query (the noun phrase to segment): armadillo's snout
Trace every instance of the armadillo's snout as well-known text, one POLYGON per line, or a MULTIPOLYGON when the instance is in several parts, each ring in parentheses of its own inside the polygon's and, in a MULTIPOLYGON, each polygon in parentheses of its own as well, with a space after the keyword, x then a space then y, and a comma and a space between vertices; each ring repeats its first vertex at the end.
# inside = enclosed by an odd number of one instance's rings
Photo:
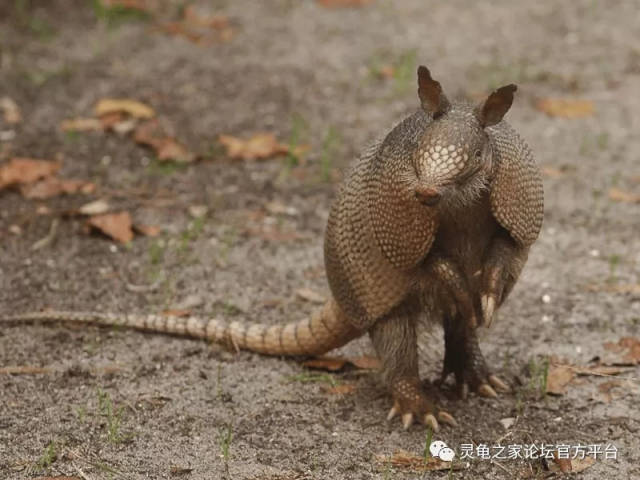
POLYGON ((436 188, 423 186, 419 186, 415 188, 415 195, 418 200, 423 204, 429 206, 434 206, 440 201, 441 195, 440 191, 436 188))

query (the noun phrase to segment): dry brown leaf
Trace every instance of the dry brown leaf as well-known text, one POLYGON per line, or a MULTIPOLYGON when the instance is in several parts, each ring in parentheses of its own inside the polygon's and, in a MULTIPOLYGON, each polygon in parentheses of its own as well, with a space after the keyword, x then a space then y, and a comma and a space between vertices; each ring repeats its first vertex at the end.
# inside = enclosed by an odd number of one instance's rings
POLYGON ((103 130, 103 124, 100 119, 92 118, 73 118, 75 119, 64 120, 60 125, 61 130, 66 132, 73 131, 77 132, 94 131, 99 131, 103 130))
POLYGON ((279 143, 274 135, 269 133, 258 133, 246 140, 228 135, 219 135, 219 142, 226 147, 228 156, 233 159, 241 159, 245 160, 264 159, 285 154, 289 152, 289 146, 279 143))
POLYGON ((257 228, 253 227, 247 227, 245 230, 247 234, 261 238, 267 241, 279 243, 287 243, 305 239, 306 237, 300 233, 295 231, 284 231, 274 227, 261 227, 257 228))
POLYGON ((578 473, 592 466, 596 461, 593 457, 585 456, 585 458, 579 458, 565 459, 561 460, 562 464, 558 462, 558 459, 554 458, 554 462, 549 464, 549 470, 553 472, 574 473, 578 473))
POLYGON ((572 468, 571 459, 567 458, 559 458, 558 453, 559 452, 554 452, 554 456, 553 460, 557 466, 559 470, 563 473, 567 473, 572 471, 572 468))
POLYGON ((624 368, 614 366, 600 365, 594 365, 596 366, 584 367, 574 367, 574 371, 579 375, 604 376, 610 376, 617 375, 621 373, 624 373, 629 370, 624 368))
POLYGON ((614 201, 618 202, 631 203, 640 203, 640 194, 633 193, 616 188, 611 188, 609 191, 609 198, 614 201))
POLYGON ((146 13, 153 13, 158 7, 158 0, 100 0, 104 7, 111 8, 117 7, 124 8, 132 10, 137 10, 146 13))
POLYGON ((165 316, 182 317, 186 317, 191 315, 192 311, 193 310, 185 309, 168 309, 161 312, 161 314, 165 316))
POLYGON ((166 135, 156 119, 140 124, 135 130, 134 135, 134 139, 137 143, 153 148, 159 161, 174 161, 178 163, 188 163, 192 162, 196 159, 196 155, 189 150, 175 139, 166 135))
POLYGON ((635 365, 640 364, 640 339, 633 337, 622 337, 617 343, 609 342, 605 342, 603 345, 606 350, 622 355, 620 362, 614 362, 619 365, 635 365))
POLYGON ((594 114, 594 107, 593 102, 586 100, 567 99, 555 98, 545 98, 537 101, 535 105, 537 109, 545 113, 550 116, 556 117, 573 118, 577 118, 590 116, 594 114))
POLYGON ((56 177, 46 177, 36 182, 22 186, 20 190, 22 195, 26 198, 35 199, 45 199, 57 196, 63 194, 73 194, 78 193, 89 194, 94 192, 96 187, 95 183, 80 180, 60 179, 56 177))
POLYGON ((51 373, 53 370, 50 368, 45 367, 25 366, 9 366, 5 367, 0 367, 0 374, 13 374, 11 375, 20 374, 44 374, 51 373))
POLYGON ((605 403, 610 403, 613 399, 613 395, 612 391, 614 388, 623 386, 625 384, 619 380, 612 380, 610 381, 604 382, 598 385, 598 390, 600 394, 600 398, 596 399, 602 401, 605 403))
POLYGON ((99 230, 108 236, 121 243, 129 243, 133 238, 132 223, 130 214, 127 211, 123 212, 108 214, 104 214, 93 216, 88 219, 88 225, 99 230))
POLYGON ((145 236, 154 237, 158 236, 161 232, 161 228, 157 226, 142 224, 134 224, 133 227, 135 231, 145 236))
POLYGON ((0 166, 0 189, 13 185, 20 184, 26 184, 34 182, 44 177, 50 176, 54 174, 60 169, 61 165, 59 162, 54 162, 21 157, 14 157, 7 163, 0 166))
POLYGON ((8 124, 16 124, 22 122, 22 116, 19 108, 17 104, 10 98, 6 96, 0 98, 0 107, 3 111, 3 115, 4 121, 8 124))
POLYGON ((374 0, 315 0, 324 7, 330 8, 353 7, 361 7, 370 4, 374 0))
POLYGON ((300 298, 309 302, 319 304, 323 304, 326 300, 324 296, 313 290, 308 288, 302 288, 295 291, 296 295, 300 298))
POLYGON ((575 373, 571 367, 566 365, 555 364, 551 363, 549 367, 547 378, 546 393, 556 395, 564 395, 566 392, 567 385, 575 378, 575 373))
POLYGON ((342 395, 354 393, 356 390, 356 385, 352 384, 342 384, 331 387, 327 386, 326 392, 331 394, 342 395))
POLYGON ((333 372, 341 370, 348 362, 347 358, 335 357, 319 357, 302 362, 302 365, 308 368, 324 370, 333 372))
POLYGON ((140 118, 145 119, 152 118, 155 114, 154 110, 144 103, 130 99, 120 99, 106 98, 99 101, 95 108, 95 112, 97 116, 102 117, 100 116, 116 113, 125 113, 135 118, 140 118))
POLYGON ((543 175, 548 177, 551 178, 560 178, 564 176, 565 174, 566 173, 562 170, 556 167, 548 165, 545 165, 541 166, 541 171, 543 175))
POLYGON ((414 472, 419 472, 445 470, 455 469, 455 471, 464 467, 461 465, 453 464, 450 462, 445 462, 435 457, 430 457, 426 462, 424 458, 402 450, 397 450, 392 456, 378 455, 375 456, 376 460, 381 463, 386 465, 390 465, 403 470, 408 470, 414 472))
POLYGON ((352 357, 343 357, 321 356, 303 362, 302 365, 308 368, 324 370, 332 372, 342 370, 346 365, 351 365, 359 369, 378 369, 381 365, 379 360, 375 357, 368 356, 352 357))
POLYGON ((214 42, 227 42, 233 38, 234 32, 227 17, 223 15, 205 15, 198 13, 194 6, 190 5, 184 9, 183 17, 180 21, 169 22, 158 25, 158 29, 170 35, 181 36, 193 43, 200 44, 210 44, 214 42))

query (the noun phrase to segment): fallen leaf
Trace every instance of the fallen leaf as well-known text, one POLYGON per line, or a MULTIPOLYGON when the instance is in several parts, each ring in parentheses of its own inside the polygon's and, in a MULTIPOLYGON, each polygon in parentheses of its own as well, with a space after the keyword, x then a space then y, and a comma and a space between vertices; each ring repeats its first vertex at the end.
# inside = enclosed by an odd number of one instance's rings
POLYGON ((573 367, 573 369, 578 375, 605 376, 611 376, 626 372, 628 369, 613 366, 601 365, 594 365, 596 366, 584 367, 573 367))
POLYGON ((580 458, 564 459, 561 460, 562 463, 559 463, 555 457, 554 462, 548 464, 549 470, 553 472, 572 473, 578 473, 592 466, 596 461, 593 457, 585 456, 585 458, 580 458))
POLYGON ((556 117, 573 118, 577 118, 590 116, 594 114, 594 107, 593 102, 586 100, 578 100, 554 98, 545 98, 537 101, 535 105, 537 109, 545 113, 550 116, 556 117))
POLYGON ((36 182, 22 186, 20 190, 22 195, 26 198, 33 199, 45 199, 57 196, 63 194, 73 194, 78 193, 89 194, 94 192, 96 187, 94 183, 80 180, 60 179, 56 177, 46 177, 36 182))
POLYGON ((159 161, 174 161, 178 163, 188 163, 192 162, 196 159, 196 155, 188 150, 186 147, 173 138, 165 135, 163 130, 156 119, 143 123, 135 129, 134 140, 138 143, 153 148, 159 161))
POLYGON ((600 394, 600 399, 605 403, 610 403, 613 399, 613 395, 611 391, 616 387, 620 387, 624 385, 622 381, 618 380, 613 380, 605 382, 598 385, 598 390, 600 394))
POLYGON ((326 300, 324 296, 313 290, 308 288, 302 288, 295 291, 296 295, 300 298, 304 300, 308 301, 312 303, 323 304, 326 300))
POLYGON ((562 170, 556 167, 548 165, 544 165, 542 166, 541 167, 541 171, 543 175, 551 178, 560 178, 564 176, 566 173, 562 170))
POLYGON ((264 159, 285 154, 289 152, 289 147, 278 142, 274 135, 269 133, 259 133, 254 135, 247 140, 228 135, 219 135, 219 142, 226 147, 228 156, 233 159, 241 159, 245 160, 264 159))
POLYGON ((324 370, 332 372, 342 370, 346 365, 351 365, 359 369, 379 369, 381 365, 379 359, 370 356, 350 357, 341 357, 321 356, 303 362, 302 365, 308 368, 324 370))
POLYGON ((640 194, 629 192, 616 188, 611 188, 609 191, 609 198, 614 201, 618 202, 631 203, 640 203, 640 194))
POLYGON ((232 39, 234 32, 227 17, 223 15, 204 15, 199 13, 193 5, 189 5, 183 11, 183 18, 178 21, 170 22, 158 25, 159 30, 170 35, 181 36, 193 43, 200 44, 209 44, 215 42, 226 42, 232 39))
POLYGON ((0 367, 0 374, 10 374, 14 375, 19 374, 44 374, 51 373, 53 370, 50 368, 45 367, 25 366, 9 366, 5 367, 0 367))
POLYGON ((302 362, 302 365, 308 368, 324 370, 329 371, 338 371, 345 367, 348 362, 347 358, 335 357, 318 357, 313 359, 302 362))
POLYGON ((640 339, 633 337, 622 337, 617 343, 609 342, 605 342, 603 345, 606 350, 616 353, 622 356, 621 361, 615 363, 619 365, 635 365, 640 364, 640 339))
POLYGON ((575 374, 570 366, 557 364, 550 364, 547 376, 546 393, 556 395, 565 395, 567 386, 574 378, 575 374))
POLYGON ((564 473, 572 472, 572 468, 571 459, 567 458, 559 458, 557 450, 555 453, 554 451, 554 456, 553 460, 561 472, 564 473))
POLYGON ((14 157, 7 163, 0 166, 0 189, 13 185, 20 184, 26 184, 34 182, 41 178, 53 175, 60 169, 61 165, 59 162, 54 162, 21 157, 14 157))
POLYGON ((298 232, 294 231, 284 231, 274 227, 261 227, 257 228, 253 227, 247 227, 245 230, 247 234, 261 238, 267 241, 279 243, 286 243, 305 239, 306 237, 298 232))
POLYGON ((361 7, 370 4, 374 0, 315 0, 324 7, 330 8, 353 7, 361 7))
POLYGON ((132 223, 130 214, 127 211, 118 213, 104 214, 93 216, 88 219, 88 225, 99 230, 108 236, 119 242, 124 244, 130 242, 133 238, 132 223))
POLYGON ((152 13, 158 8, 158 4, 157 0, 101 0, 102 6, 109 8, 122 8, 126 9, 135 10, 146 13, 152 13))
POLYGON ((95 112, 97 116, 101 116, 114 113, 126 113, 132 117, 145 119, 152 118, 155 114, 154 110, 147 105, 138 101, 129 99, 119 99, 107 98, 99 101, 95 108, 95 112))
POLYGON ((169 309, 161 312, 162 315, 165 316, 182 317, 186 317, 191 315, 192 311, 188 309, 169 309))
POLYGON ((60 125, 61 130, 67 132, 74 131, 78 132, 93 131, 99 131, 103 130, 103 124, 100 119, 92 118, 76 118, 74 119, 64 120, 60 125))
POLYGON ((352 384, 342 384, 335 386, 326 388, 326 393, 341 395, 350 394, 356 391, 356 385, 352 384))
POLYGON ((458 470, 464 468, 463 465, 450 462, 445 462, 436 457, 430 456, 426 462, 424 458, 402 450, 395 452, 392 456, 376 455, 375 458, 380 463, 393 466, 399 469, 415 472, 446 470, 458 470))
POLYGON ((159 235, 161 231, 160 227, 151 225, 139 224, 134 224, 133 229, 144 236, 155 237, 159 235))
POLYGON ((3 112, 4 121, 8 124, 16 124, 22 122, 22 116, 20 110, 18 106, 11 98, 5 96, 0 99, 0 108, 3 112))
POLYGON ((106 200, 100 199, 88 203, 83 205, 78 209, 78 213, 85 215, 96 215, 103 214, 109 211, 110 207, 106 200))

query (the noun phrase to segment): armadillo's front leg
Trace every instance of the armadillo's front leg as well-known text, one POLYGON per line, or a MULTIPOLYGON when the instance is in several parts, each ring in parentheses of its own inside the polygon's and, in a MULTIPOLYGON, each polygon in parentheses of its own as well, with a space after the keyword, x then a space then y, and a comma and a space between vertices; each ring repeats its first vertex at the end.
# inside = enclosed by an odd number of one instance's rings
POLYGON ((513 287, 527 259, 529 248, 517 244, 506 232, 502 232, 493 241, 483 262, 483 273, 481 290, 482 323, 488 328, 491 324, 495 311, 504 301, 513 287))
POLYGON ((480 349, 476 329, 469 328, 466 321, 459 316, 447 316, 444 320, 443 324, 445 335, 445 355, 443 371, 440 380, 441 384, 453 372, 460 393, 463 398, 467 397, 469 390, 476 391, 479 395, 489 397, 497 397, 496 390, 506 392, 511 389, 495 375, 490 372, 480 349))
POLYGON ((422 389, 419 377, 417 343, 415 327, 415 322, 410 314, 402 312, 396 313, 377 321, 369 332, 375 349, 383 364, 383 370, 384 380, 391 393, 394 402, 388 416, 389 420, 400 413, 405 430, 409 427, 415 419, 429 425, 435 431, 439 430, 438 418, 441 422, 456 425, 455 419, 448 413, 444 411, 437 411, 422 389))

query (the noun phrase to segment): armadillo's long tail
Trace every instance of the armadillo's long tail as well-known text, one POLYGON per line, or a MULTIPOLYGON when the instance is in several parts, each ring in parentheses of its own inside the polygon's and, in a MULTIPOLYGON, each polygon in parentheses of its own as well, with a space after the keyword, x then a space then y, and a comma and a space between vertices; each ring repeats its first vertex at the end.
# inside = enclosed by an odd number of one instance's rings
POLYGON ((182 317, 158 315, 120 314, 93 312, 47 311, 9 315, 0 315, 0 326, 5 323, 44 321, 64 321, 95 324, 106 326, 118 326, 152 332, 180 335, 209 340, 218 343, 225 343, 237 348, 270 355, 316 355, 341 346, 358 336, 360 332, 351 326, 335 302, 331 300, 309 318, 298 322, 271 326, 254 323, 247 324, 239 322, 226 323, 216 319, 205 319, 197 317, 182 317))

